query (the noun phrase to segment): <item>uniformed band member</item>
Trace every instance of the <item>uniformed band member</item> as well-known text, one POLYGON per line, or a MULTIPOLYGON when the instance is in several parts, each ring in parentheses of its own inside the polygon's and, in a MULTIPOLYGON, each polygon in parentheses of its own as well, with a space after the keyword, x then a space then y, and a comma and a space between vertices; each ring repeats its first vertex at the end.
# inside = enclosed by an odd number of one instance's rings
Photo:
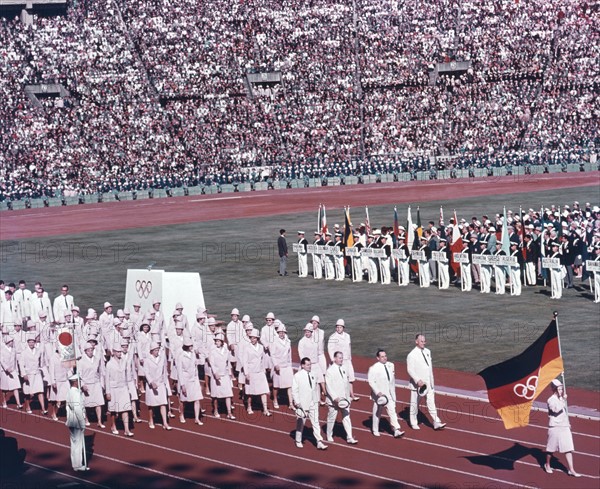
POLYGON ((444 254, 444 259, 438 261, 438 289, 449 289, 450 279, 449 270, 450 250, 447 245, 447 240, 441 236, 439 239, 439 252, 444 254))
POLYGON ((521 270, 524 263, 523 254, 521 249, 519 249, 519 244, 511 240, 510 247, 511 251, 509 256, 517 258, 517 265, 510 265, 509 268, 510 285, 511 295, 516 296, 521 295, 522 288, 521 277, 521 270))
POLYGON ((381 281, 382 284, 391 284, 390 257, 391 257, 392 245, 391 241, 387 235, 382 235, 380 239, 380 249, 383 249, 385 252, 385 257, 380 258, 379 261, 381 281))
MULTIPOLYGON (((351 261, 352 265, 352 276, 353 282, 361 282, 363 279, 363 275, 362 258, 360 254, 357 256, 353 256, 351 261)), ((364 247, 363 243, 359 240, 360 234, 358 233, 354 233, 354 244, 353 248, 354 248, 360 251, 364 247)))
MULTIPOLYGON (((600 271, 593 271, 593 280, 594 302, 596 303, 600 303, 600 271)), ((600 245, 596 245, 594 249, 595 257, 594 261, 600 261, 600 245)))
POLYGON ((428 240, 426 236, 422 236, 420 240, 421 241, 419 251, 421 251, 424 255, 423 259, 418 260, 418 265, 419 283, 420 287, 425 288, 429 287, 431 282, 430 269, 429 265, 429 261, 431 257, 431 251, 428 244, 428 240))
MULTIPOLYGON (((496 264, 493 266, 495 279, 496 291, 495 293, 501 295, 505 294, 506 284, 506 276, 505 272, 506 266, 496 264)), ((502 249, 502 242, 496 242, 496 249, 493 255, 496 256, 506 256, 506 253, 502 249)))
MULTIPOLYGON (((562 297, 563 281, 563 268, 562 266, 559 268, 551 268, 550 271, 551 299, 559 299, 562 297)), ((561 255, 559 250, 560 246, 558 242, 551 242, 551 248, 552 252, 551 253, 550 258, 556 258, 560 259, 561 255)))
MULTIPOLYGON (((329 254, 322 255, 323 265, 324 263, 325 280, 335 280, 335 273, 334 260, 333 255, 329 254)), ((331 239, 331 233, 326 231, 324 246, 333 247, 335 243, 331 239)))
POLYGON ((342 233, 335 233, 335 241, 333 244, 336 254, 332 256, 334 264, 335 270, 335 281, 343 281, 345 277, 344 256, 343 252, 344 248, 342 241, 342 233))
POLYGON ((404 251, 405 258, 402 259, 398 259, 398 286, 407 286, 410 281, 410 252, 406 244, 404 235, 398 236, 398 248, 404 251))
POLYGON ((465 263, 460 263, 460 270, 461 290, 467 292, 472 290, 472 278, 471 271, 472 253, 469 239, 462 238, 463 248, 460 253, 468 254, 469 258, 469 262, 465 263))
MULTIPOLYGON (((367 267, 368 283, 378 283, 378 259, 374 257, 368 257, 367 262, 367 267)), ((377 245, 375 241, 375 235, 369 234, 367 238, 367 243, 366 248, 377 248, 377 245)))
MULTIPOLYGON (((490 293, 491 289, 491 282, 492 266, 488 264, 480 264, 480 293, 490 293)), ((488 242, 482 239, 479 243, 481 250, 481 255, 490 255, 490 252, 487 248, 488 242)))
MULTIPOLYGON (((321 279, 323 275, 323 255, 315 253, 312 254, 313 271, 313 275, 314 279, 321 279)), ((323 245, 324 243, 319 232, 314 232, 315 238, 313 244, 316 245, 323 245)))
POLYGON ((299 272, 299 277, 303 277, 303 278, 308 276, 308 262, 307 245, 309 244, 305 237, 305 231, 298 231, 298 245, 303 246, 305 251, 300 251, 297 253, 298 259, 299 272))

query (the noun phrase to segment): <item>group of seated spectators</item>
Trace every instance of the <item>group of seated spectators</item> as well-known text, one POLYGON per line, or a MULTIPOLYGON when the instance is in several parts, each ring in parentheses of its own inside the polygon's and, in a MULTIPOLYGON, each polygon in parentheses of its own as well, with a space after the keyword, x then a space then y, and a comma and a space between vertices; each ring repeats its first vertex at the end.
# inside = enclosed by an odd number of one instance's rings
MULTIPOLYGON (((581 0, 563 2, 454 0, 425 1, 317 0, 300 4, 290 0, 198 1, 83 0, 69 5, 64 16, 35 15, 31 26, 11 16, 0 17, 0 92, 5 103, 0 106, 0 200, 97 193, 106 191, 231 183, 237 181, 370 174, 386 170, 372 165, 373 158, 401 171, 429 170, 433 157, 493 158, 495 166, 506 156, 527 154, 529 162, 554 162, 556 154, 594 155, 598 142, 598 83, 598 5, 581 0), (278 89, 249 96, 245 74, 278 71, 282 79, 278 89), (66 97, 38 97, 38 107, 25 95, 25 85, 59 83, 70 92, 66 97), (436 74, 435 63, 470 62, 467 72, 436 74), (269 167, 269 175, 264 172, 248 168, 269 167)), ((461 167, 459 160, 450 158, 444 167, 461 167)))

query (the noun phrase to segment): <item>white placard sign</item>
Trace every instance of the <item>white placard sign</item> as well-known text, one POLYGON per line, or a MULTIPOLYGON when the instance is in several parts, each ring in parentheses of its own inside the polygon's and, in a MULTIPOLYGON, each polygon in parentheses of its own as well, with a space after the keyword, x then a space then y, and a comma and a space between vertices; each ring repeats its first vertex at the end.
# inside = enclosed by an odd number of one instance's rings
POLYGON ((588 260, 586 260, 586 267, 587 271, 600 272, 600 261, 588 260))
POLYGON ((457 263, 465 263, 465 264, 470 262, 468 253, 455 253, 453 254, 454 262, 457 263))
POLYGON ((440 251, 432 251, 432 259, 439 262, 448 262, 448 258, 446 252, 440 251))
POLYGON ((472 258, 473 258, 473 264, 482 265, 486 265, 489 263, 487 259, 487 257, 490 255, 484 255, 474 254, 472 258))
POLYGON ((406 259, 407 258, 404 249, 396 249, 392 250, 392 256, 397 259, 402 260, 406 259))
POLYGON ((307 245, 307 252, 310 253, 315 253, 315 250, 317 245, 312 244, 308 244, 310 245, 307 245))
POLYGON ((411 258, 414 260, 422 261, 426 260, 426 256, 424 251, 414 250, 412 250, 411 253, 411 258))
POLYGON ((559 268, 561 267, 560 258, 555 258, 546 257, 542 258, 542 268, 550 269, 559 268))
POLYGON ((303 253, 307 250, 305 250, 305 245, 300 243, 294 243, 292 246, 293 252, 298 253, 303 253))
POLYGON ((345 249, 345 255, 349 257, 358 257, 362 254, 361 253, 360 249, 353 247, 348 247, 346 248, 345 249))

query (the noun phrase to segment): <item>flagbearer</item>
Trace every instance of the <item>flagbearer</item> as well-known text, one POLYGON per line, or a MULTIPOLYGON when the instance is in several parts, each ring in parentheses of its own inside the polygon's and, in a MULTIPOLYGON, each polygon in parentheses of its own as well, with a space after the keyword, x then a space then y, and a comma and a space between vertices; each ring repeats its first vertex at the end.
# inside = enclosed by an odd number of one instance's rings
POLYGON ((554 379, 551 383, 553 394, 547 401, 549 420, 548 440, 546 448, 547 454, 544 469, 549 475, 553 472, 551 465, 552 456, 555 451, 565 454, 568 467, 568 475, 575 477, 581 477, 581 474, 575 472, 573 465, 573 457, 574 445, 567 410, 567 396, 564 392, 564 388, 562 383, 558 379, 554 379))
POLYGON ((79 387, 79 377, 76 373, 68 377, 70 385, 66 400, 66 409, 67 415, 65 424, 69 428, 70 438, 71 462, 74 471, 87 471, 89 468, 86 463, 85 450, 85 411, 82 392, 79 387))

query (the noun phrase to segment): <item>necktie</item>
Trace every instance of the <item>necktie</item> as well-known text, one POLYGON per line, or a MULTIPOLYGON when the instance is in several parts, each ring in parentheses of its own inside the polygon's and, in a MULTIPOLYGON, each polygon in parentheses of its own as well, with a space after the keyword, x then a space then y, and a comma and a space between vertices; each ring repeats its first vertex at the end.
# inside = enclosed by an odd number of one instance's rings
POLYGON ((392 380, 390 379, 390 375, 388 369, 387 370, 387 365, 384 364, 384 369, 385 369, 388 381, 392 380))
POLYGON ((339 368, 340 375, 343 379, 344 377, 341 367, 339 367, 339 368))
POLYGON ((67 297, 65 295, 65 304, 67 310, 68 308, 67 297))
POLYGON ((423 357, 427 365, 429 366, 429 364, 425 355, 424 354, 424 350, 421 350, 423 357))
POLYGON ((309 382, 311 388, 311 390, 313 386, 310 373, 308 371, 307 374, 309 382))
POLYGON ((41 298, 40 299, 40 303, 42 311, 43 309, 43 302, 41 298))

